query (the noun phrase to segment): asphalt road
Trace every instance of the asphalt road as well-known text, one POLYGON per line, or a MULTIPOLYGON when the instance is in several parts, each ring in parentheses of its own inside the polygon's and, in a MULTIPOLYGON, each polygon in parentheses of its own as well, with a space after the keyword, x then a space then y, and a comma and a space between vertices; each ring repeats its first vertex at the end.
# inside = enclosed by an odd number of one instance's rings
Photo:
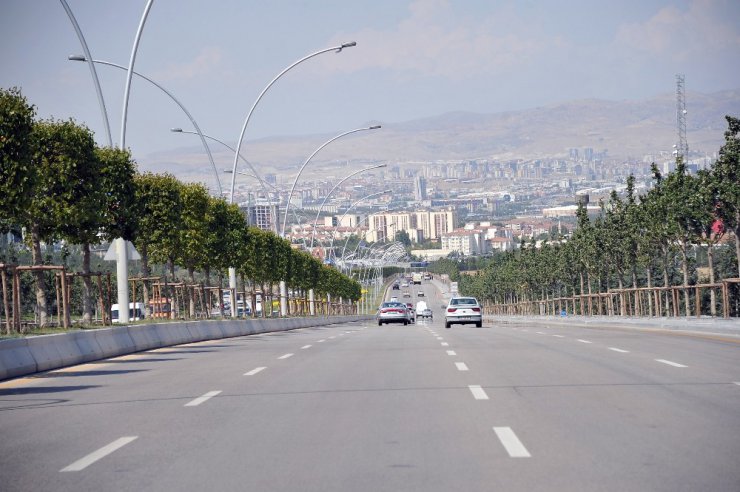
POLYGON ((440 293, 425 282, 426 299, 436 317, 413 325, 346 324, 171 347, 56 371, 36 377, 0 383, 0 490, 139 491, 199 490, 280 491, 535 491, 740 491, 740 346, 737 342, 623 330, 564 327, 529 327, 525 324, 444 327, 440 293))

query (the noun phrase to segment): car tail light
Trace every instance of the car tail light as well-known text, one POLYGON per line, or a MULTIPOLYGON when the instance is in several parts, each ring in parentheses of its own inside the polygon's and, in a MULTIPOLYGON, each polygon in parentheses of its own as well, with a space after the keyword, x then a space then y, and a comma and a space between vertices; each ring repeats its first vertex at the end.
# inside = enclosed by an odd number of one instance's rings
POLYGON ((448 307, 447 312, 451 313, 456 312, 457 308, 449 308, 448 307))
POLYGON ((480 307, 474 307, 473 310, 475 312, 479 312, 481 311, 480 307))

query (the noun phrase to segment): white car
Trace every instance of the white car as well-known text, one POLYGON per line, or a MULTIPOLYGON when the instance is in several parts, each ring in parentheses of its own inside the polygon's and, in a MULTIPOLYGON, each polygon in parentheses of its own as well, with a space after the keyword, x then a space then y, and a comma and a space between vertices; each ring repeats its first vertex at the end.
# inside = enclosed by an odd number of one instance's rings
POLYGON ((411 322, 411 316, 406 304, 398 302, 383 302, 378 310, 377 317, 378 327, 385 323, 402 323, 407 326, 411 322))
POLYGON ((452 324, 474 324, 478 327, 482 327, 482 309, 477 299, 473 297, 452 297, 449 302, 445 311, 445 327, 450 328, 452 324))

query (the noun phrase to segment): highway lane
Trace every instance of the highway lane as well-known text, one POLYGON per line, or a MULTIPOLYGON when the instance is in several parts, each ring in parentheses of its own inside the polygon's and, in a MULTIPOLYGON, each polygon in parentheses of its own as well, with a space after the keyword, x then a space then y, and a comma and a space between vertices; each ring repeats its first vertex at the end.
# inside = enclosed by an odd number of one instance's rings
MULTIPOLYGON (((631 331, 513 325, 444 328, 439 302, 430 302, 436 318, 413 325, 347 324, 172 347, 51 373, 47 377, 0 383, 0 467, 4 490, 400 490, 740 490, 740 384, 740 346, 734 343, 631 331)), ((437 298, 432 286, 425 282, 426 300, 437 298)))

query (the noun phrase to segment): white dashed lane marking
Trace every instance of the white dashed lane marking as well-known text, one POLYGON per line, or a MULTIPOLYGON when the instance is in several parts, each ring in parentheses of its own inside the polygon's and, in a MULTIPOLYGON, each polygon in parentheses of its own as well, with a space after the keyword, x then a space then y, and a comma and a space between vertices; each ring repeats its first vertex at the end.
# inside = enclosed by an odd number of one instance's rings
POLYGON ((307 349, 312 347, 312 345, 308 344, 310 345, 306 345, 300 348, 303 350, 307 349))
POLYGON ((251 376, 255 375, 260 372, 266 369, 266 367, 258 367, 246 373, 243 374, 246 376, 251 376))
POLYGON ((489 398, 485 391, 484 391, 480 385, 468 385, 469 389, 473 395, 473 397, 477 400, 488 400, 489 398))
POLYGON ((450 345, 446 342, 441 342, 441 346, 448 346, 450 345))
POLYGON ((620 353, 629 353, 629 351, 613 347, 609 347, 609 350, 620 353))
POLYGON ((559 338, 566 338, 562 335, 559 335, 555 334, 551 336, 559 338))
POLYGON ((452 356, 453 356, 457 355, 455 351, 451 350, 448 350, 446 351, 447 355, 452 356))
POLYGON ((92 464, 117 450, 138 438, 138 436, 128 436, 126 437, 122 437, 84 457, 79 460, 60 470, 60 472, 71 472, 80 471, 86 468, 92 464))
POLYGON ((684 368, 688 367, 688 366, 674 362, 662 359, 654 359, 658 362, 679 368, 684 368))
POLYGON ((278 360, 283 360, 291 357, 295 354, 291 353, 287 353, 289 354, 285 354, 279 357, 278 356, 278 360))
POLYGON ((493 429, 500 441, 511 458, 529 458, 531 455, 510 427, 493 427, 493 429))
POLYGON ((455 364, 458 370, 461 371, 467 371, 469 370, 466 364, 462 362, 456 362, 455 364))
POLYGON ((183 406, 192 407, 197 406, 201 404, 215 396, 221 393, 223 391, 211 391, 206 393, 200 397, 196 398, 183 406))
POLYGON ((579 339, 577 339, 577 341, 583 343, 587 344, 591 344, 592 342, 587 340, 579 339))

